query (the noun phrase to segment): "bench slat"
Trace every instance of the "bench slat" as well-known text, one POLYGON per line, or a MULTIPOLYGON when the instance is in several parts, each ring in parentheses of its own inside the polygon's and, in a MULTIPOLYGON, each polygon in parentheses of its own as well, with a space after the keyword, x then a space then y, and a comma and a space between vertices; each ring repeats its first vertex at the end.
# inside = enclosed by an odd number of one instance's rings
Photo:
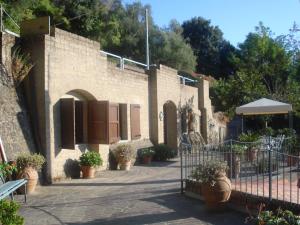
POLYGON ((0 188, 0 200, 6 197, 12 193, 14 191, 22 186, 27 183, 27 180, 23 179, 18 180, 12 181, 6 182, 6 183, 1 185, 0 188))

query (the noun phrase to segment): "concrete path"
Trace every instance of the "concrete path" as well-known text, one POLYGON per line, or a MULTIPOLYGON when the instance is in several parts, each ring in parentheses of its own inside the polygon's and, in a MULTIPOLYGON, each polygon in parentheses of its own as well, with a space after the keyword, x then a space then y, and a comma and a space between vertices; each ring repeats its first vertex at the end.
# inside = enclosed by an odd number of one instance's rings
MULTIPOLYGON (((206 224, 235 225, 244 224, 245 215, 232 211, 217 213, 210 213, 206 211, 202 202, 182 196, 179 192, 180 182, 180 167, 177 161, 165 163, 154 163, 150 166, 136 166, 130 171, 105 171, 98 174, 96 179, 87 180, 79 179, 61 182, 50 186, 39 187, 36 193, 29 196, 27 205, 22 203, 21 214, 25 219, 27 225, 59 225, 63 224, 74 225, 80 224, 87 225, 131 225, 154 224, 178 224, 182 225, 197 224, 206 224)), ((23 201, 22 197, 18 195, 18 200, 23 201)))

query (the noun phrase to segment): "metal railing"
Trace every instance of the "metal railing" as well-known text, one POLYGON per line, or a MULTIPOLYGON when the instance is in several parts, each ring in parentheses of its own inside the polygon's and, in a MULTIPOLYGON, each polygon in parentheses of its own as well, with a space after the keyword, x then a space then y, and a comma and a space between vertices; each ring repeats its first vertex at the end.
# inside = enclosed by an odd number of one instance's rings
POLYGON ((181 178, 182 192, 185 192, 186 182, 193 181, 192 171, 202 164, 210 160, 226 161, 229 169, 227 175, 231 181, 233 190, 248 195, 266 199, 270 202, 276 200, 291 204, 299 205, 300 198, 299 193, 300 182, 299 157, 292 154, 293 149, 290 139, 285 138, 279 146, 274 143, 274 139, 270 138, 268 140, 252 143, 246 143, 230 140, 218 145, 191 145, 184 143, 180 143, 181 169, 181 178), (244 151, 236 152, 237 146, 244 148, 244 151))
POLYGON ((20 32, 20 27, 17 23, 8 13, 5 9, 1 3, 0 8, 0 28, 1 32, 5 32, 15 36, 18 37, 20 37, 20 35, 10 30, 5 27, 5 17, 9 18, 8 19, 7 21, 9 21, 16 26, 16 27, 20 32))
POLYGON ((118 65, 119 68, 123 70, 125 67, 125 63, 127 62, 131 63, 135 65, 142 66, 143 68, 147 68, 147 65, 143 63, 136 61, 126 58, 124 58, 120 56, 104 51, 100 50, 102 51, 99 52, 109 57, 111 57, 115 59, 119 62, 118 65))

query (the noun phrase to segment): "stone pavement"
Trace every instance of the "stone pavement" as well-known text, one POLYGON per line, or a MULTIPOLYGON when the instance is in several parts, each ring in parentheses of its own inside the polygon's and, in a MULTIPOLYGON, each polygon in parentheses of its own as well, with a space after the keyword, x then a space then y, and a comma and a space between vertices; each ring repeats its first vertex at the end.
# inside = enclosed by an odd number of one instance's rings
MULTIPOLYGON (((210 213, 206 211, 203 203, 198 200, 190 199, 180 194, 180 170, 179 163, 174 160, 173 162, 161 163, 154 163, 150 166, 134 166, 131 171, 104 171, 97 174, 97 178, 88 180, 78 179, 68 180, 49 186, 39 187, 36 193, 28 197, 28 204, 23 204, 20 212, 25 219, 27 225, 75 225, 79 224, 88 225, 131 225, 154 224, 174 225, 205 224, 235 225, 244 224, 245 215, 229 210, 225 212, 217 213, 210 213)), ((22 196, 17 196, 19 201, 23 200, 22 196)))

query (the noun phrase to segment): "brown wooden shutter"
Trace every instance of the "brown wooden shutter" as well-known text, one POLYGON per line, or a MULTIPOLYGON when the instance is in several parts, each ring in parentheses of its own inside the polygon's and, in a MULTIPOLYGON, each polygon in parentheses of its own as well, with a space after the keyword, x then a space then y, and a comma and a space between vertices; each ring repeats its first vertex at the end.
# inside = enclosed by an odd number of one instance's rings
POLYGON ((108 121, 109 123, 109 102, 107 101, 90 101, 88 105, 88 142, 92 144, 108 144, 109 142, 109 135, 108 131, 109 127, 108 121))
POLYGON ((130 117, 131 123, 130 121, 131 127, 131 140, 138 139, 141 137, 140 126, 140 105, 138 105, 132 104, 130 107, 130 117))
POLYGON ((120 133, 119 116, 119 104, 111 103, 110 103, 109 108, 109 143, 114 143, 119 141, 120 139, 120 133))
POLYGON ((74 110, 74 100, 75 99, 71 98, 60 99, 60 108, 61 112, 60 116, 61 124, 61 144, 62 148, 69 149, 75 149, 75 135, 74 110))
POLYGON ((84 127, 83 122, 83 111, 84 103, 81 101, 75 101, 75 143, 83 143, 84 141, 84 136, 83 131, 84 127))

